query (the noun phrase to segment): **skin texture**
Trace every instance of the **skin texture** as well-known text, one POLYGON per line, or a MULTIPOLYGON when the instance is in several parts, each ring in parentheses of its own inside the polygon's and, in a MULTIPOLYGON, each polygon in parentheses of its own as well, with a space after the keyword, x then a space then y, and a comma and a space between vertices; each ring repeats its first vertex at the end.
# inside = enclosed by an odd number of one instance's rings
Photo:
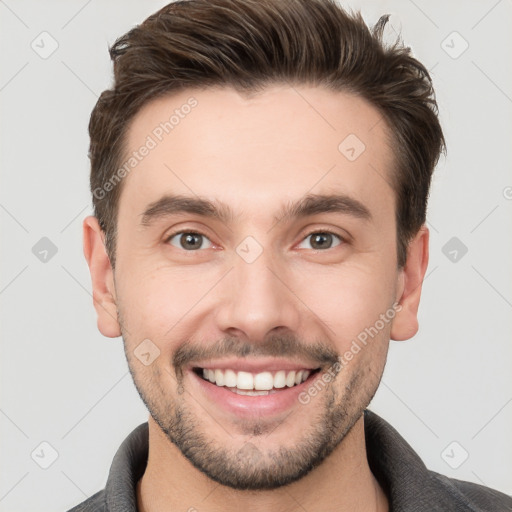
POLYGON ((192 96, 198 103, 124 179, 119 208, 115 272, 105 252, 102 233, 94 216, 84 220, 84 252, 90 268, 99 330, 107 337, 123 336, 126 356, 136 386, 149 411, 150 450, 147 470, 137 487, 140 511, 188 510, 192 506, 202 511, 250 509, 256 511, 315 510, 388 510, 387 499, 367 465, 362 413, 374 395, 383 371, 390 339, 405 340, 416 334, 421 285, 428 262, 428 230, 424 226, 410 243, 406 266, 397 268, 394 191, 390 186, 394 163, 387 125, 373 106, 355 96, 318 87, 275 85, 247 99, 230 88, 185 91, 149 102, 131 123, 127 139, 127 154, 140 147, 157 126, 192 96), (276 359, 310 364, 326 372, 359 335, 398 303, 400 311, 306 404, 296 401, 285 410, 270 414, 233 414, 206 395, 189 368, 206 361, 276 359), (223 202, 233 211, 233 219, 223 221, 189 213, 160 216, 144 227, 143 212, 168 193, 223 202), (322 212, 302 218, 279 218, 282 207, 309 194, 343 194, 361 203, 371 213, 368 219, 345 212, 322 212), (365 143, 365 150, 352 162, 337 147, 351 133, 365 143), (149 366, 137 359, 136 348, 147 338, 161 352, 149 366), (204 234, 197 250, 185 250, 180 244, 179 230, 204 234), (249 235, 260 245, 241 246, 262 253, 249 264, 236 250, 249 235), (310 233, 334 232, 335 236, 319 249, 310 233))

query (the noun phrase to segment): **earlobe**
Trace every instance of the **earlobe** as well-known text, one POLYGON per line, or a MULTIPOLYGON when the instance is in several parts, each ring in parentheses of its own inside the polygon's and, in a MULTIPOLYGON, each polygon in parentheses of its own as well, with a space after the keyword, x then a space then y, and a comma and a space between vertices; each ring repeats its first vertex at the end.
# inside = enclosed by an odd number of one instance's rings
POLYGON ((418 329, 417 313, 419 305, 423 281, 428 264, 429 254, 429 232, 427 226, 422 226, 414 238, 409 244, 406 263, 400 272, 398 285, 397 288, 398 292, 397 301, 400 305, 400 309, 394 318, 391 330, 391 339, 401 341, 409 339, 417 333, 418 329))
POLYGON ((103 335, 109 337, 117 337, 121 335, 120 325, 118 320, 113 273, 112 267, 104 245, 104 234, 99 225, 97 218, 93 216, 89 216, 83 220, 83 245, 84 255, 87 261, 89 268, 91 277, 93 292, 93 300, 97 315, 97 322, 98 328, 103 335))

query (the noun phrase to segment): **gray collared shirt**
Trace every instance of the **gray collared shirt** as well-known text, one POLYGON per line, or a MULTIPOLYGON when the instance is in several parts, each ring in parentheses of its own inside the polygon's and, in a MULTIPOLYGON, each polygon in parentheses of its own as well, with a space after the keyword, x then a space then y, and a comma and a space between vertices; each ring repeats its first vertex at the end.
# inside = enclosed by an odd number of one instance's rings
MULTIPOLYGON (((492 489, 472 483, 452 479, 428 470, 419 457, 395 429, 373 412, 365 410, 365 432, 368 462, 373 473, 388 496, 391 512, 512 512, 512 497, 492 489)), ((138 426, 122 443, 113 460, 105 488, 67 512, 137 512, 136 484, 145 471, 148 455, 148 422, 138 426)))

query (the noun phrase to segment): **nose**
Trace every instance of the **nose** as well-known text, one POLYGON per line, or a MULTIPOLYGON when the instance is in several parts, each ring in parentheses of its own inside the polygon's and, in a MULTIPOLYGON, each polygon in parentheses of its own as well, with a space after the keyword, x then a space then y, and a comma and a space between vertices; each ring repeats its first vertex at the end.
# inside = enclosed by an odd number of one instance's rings
POLYGON ((224 285, 216 314, 217 327, 228 335, 245 338, 255 343, 261 342, 273 331, 283 330, 297 332, 300 317, 300 302, 293 292, 293 279, 288 271, 284 270, 283 266, 272 262, 264 250, 255 262, 249 263, 236 256, 234 265, 224 285))

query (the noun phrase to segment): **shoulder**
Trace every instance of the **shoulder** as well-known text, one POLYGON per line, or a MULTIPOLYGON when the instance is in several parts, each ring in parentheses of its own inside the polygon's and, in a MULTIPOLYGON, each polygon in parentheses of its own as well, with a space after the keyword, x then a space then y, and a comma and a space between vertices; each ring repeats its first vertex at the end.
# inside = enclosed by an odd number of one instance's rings
POLYGON ((147 462, 149 444, 148 435, 148 423, 146 422, 137 427, 127 436, 118 449, 112 462, 105 488, 68 511, 69 512, 107 512, 111 511, 136 512, 136 484, 144 472, 147 462))
POLYGON ((67 512, 107 512, 105 490, 101 490, 84 501, 71 509, 67 512))
POLYGON ((429 471, 431 479, 439 486, 440 492, 443 492, 456 504, 460 506, 456 510, 461 510, 475 512, 485 512, 489 511, 504 512, 512 512, 512 497, 494 489, 470 482, 450 478, 432 471, 429 471))
POLYGON ((451 478, 428 469, 414 450, 396 430, 384 420, 373 412, 366 409, 364 419, 368 461, 371 470, 388 496, 392 512, 512 512, 512 497, 493 489, 476 484, 451 478))

